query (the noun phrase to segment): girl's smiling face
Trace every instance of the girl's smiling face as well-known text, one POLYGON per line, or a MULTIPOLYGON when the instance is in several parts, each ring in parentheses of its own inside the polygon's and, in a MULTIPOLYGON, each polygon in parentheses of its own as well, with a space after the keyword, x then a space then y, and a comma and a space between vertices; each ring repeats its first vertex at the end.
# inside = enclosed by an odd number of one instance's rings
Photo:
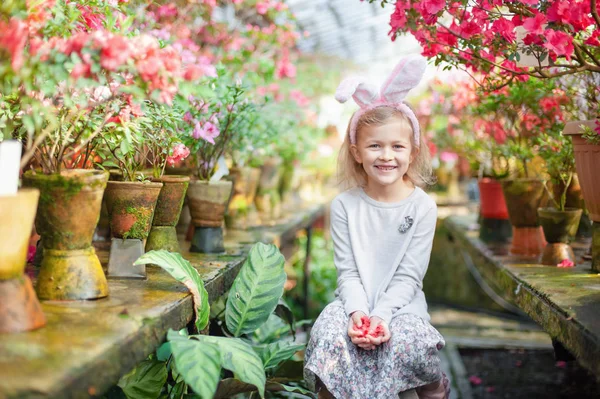
POLYGON ((351 146, 352 154, 357 162, 361 163, 368 177, 368 185, 374 188, 399 184, 404 185, 403 178, 407 172, 410 164, 413 159, 411 137, 413 133, 407 122, 397 118, 393 118, 382 125, 374 126, 363 126, 357 134, 357 143, 351 146))

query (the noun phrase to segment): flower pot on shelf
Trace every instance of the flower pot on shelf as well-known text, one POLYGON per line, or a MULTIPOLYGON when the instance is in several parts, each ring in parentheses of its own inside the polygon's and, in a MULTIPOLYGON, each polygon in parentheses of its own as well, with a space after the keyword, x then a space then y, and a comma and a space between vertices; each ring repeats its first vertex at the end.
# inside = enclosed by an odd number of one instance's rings
POLYGON ((563 133, 570 136, 572 139, 577 173, 586 207, 589 212, 590 217, 594 222, 592 244, 592 270, 596 272, 600 272, 600 228, 597 227, 600 223, 600 172, 600 145, 595 145, 587 142, 583 135, 582 125, 592 129, 596 127, 594 119, 585 121, 574 121, 566 123, 563 133))
POLYGON ((281 158, 270 158, 265 161, 261 168, 261 172, 257 194, 255 199, 255 203, 263 222, 272 223, 281 216, 281 199, 279 193, 279 183, 281 171, 281 158))
POLYGON ((480 197, 480 239, 485 242, 508 242, 512 235, 512 227, 510 223, 505 199, 500 182, 494 179, 488 178, 481 178, 478 182, 480 197))
POLYGON ((502 185, 511 224, 513 227, 513 236, 511 244, 510 252, 515 255, 530 257, 536 257, 540 255, 546 244, 541 226, 540 226, 537 214, 537 209, 546 205, 547 199, 547 194, 545 186, 545 181, 540 179, 511 179, 513 180, 503 180, 502 185))
POLYGON ((204 253, 222 253, 225 251, 223 241, 223 231, 222 226, 224 222, 224 216, 232 191, 232 181, 219 181, 215 182, 197 181, 191 181, 187 193, 189 207, 194 228, 194 234, 192 239, 190 251, 204 253))
POLYGON ((58 174, 48 175, 27 171, 23 176, 23 185, 40 189, 40 198, 35 222, 37 231, 40 235, 43 253, 36 288, 39 299, 65 300, 76 300, 101 298, 108 296, 108 285, 99 260, 92 245, 92 240, 99 218, 102 199, 109 173, 95 170, 74 169, 62 171, 58 174))
POLYGON ((172 252, 180 252, 176 228, 181 212, 189 184, 190 176, 166 175, 153 181, 163 183, 156 205, 151 229, 146 242, 146 251, 163 249, 172 252))
POLYGON ((144 252, 145 243, 150 231, 154 215, 156 203, 163 185, 161 182, 131 182, 109 181, 106 190, 106 204, 110 222, 111 238, 111 247, 108 268, 108 278, 146 278, 145 265, 132 265, 144 252))
POLYGON ((245 167, 239 168, 232 168, 229 174, 232 178, 233 190, 225 218, 225 223, 228 228, 242 229, 259 224, 259 219, 256 207, 254 201, 258 187, 259 180, 261 172, 259 168, 245 167))
POLYGON ((32 230, 39 198, 39 191, 35 189, 21 189, 16 195, 0 196, 0 247, 0 333, 13 333, 33 330, 46 325, 46 320, 30 280, 28 276, 24 274, 30 237, 32 230))
POLYGON ((569 244, 574 239, 581 216, 583 210, 575 208, 566 208, 565 211, 560 211, 554 208, 538 208, 539 220, 543 229, 545 238, 548 243, 542 252, 541 263, 545 265, 559 265, 562 261, 567 260, 575 264, 576 260, 572 249, 569 244))
MULTIPOLYGON (((565 207, 570 208, 577 208, 583 210, 577 231, 576 237, 589 238, 592 236, 592 230, 591 221, 585 205, 577 173, 574 173, 568 189, 567 188, 565 207)), ((554 198, 560 198, 564 190, 564 184, 552 184, 552 190, 554 198)))

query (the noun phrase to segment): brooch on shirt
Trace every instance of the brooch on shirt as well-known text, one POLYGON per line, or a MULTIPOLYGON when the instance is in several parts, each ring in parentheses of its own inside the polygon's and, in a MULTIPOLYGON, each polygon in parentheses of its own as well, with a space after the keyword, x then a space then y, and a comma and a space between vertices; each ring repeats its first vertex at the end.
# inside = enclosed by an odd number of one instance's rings
POLYGON ((406 216, 405 219, 405 221, 399 226, 398 231, 403 234, 404 233, 406 233, 411 226, 412 226, 414 221, 412 217, 408 216, 406 216))

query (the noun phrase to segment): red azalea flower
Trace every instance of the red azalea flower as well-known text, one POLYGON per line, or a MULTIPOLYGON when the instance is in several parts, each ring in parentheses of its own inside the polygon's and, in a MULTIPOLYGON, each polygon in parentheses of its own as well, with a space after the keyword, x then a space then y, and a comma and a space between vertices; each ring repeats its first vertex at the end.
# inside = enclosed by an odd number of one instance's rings
POLYGON ((571 260, 567 259, 563 259, 560 263, 557 264, 557 267, 562 268, 568 268, 573 267, 576 265, 571 260))
POLYGON ((571 56, 574 50, 573 37, 565 32, 549 29, 545 31, 545 35, 547 42, 544 47, 554 52, 558 56, 565 56, 567 60, 571 60, 571 56))
POLYGON ((544 26, 547 22, 546 17, 542 13, 538 13, 532 18, 525 18, 523 23, 523 27, 530 33, 535 34, 542 34, 544 30, 544 26))
POLYGON ((473 375, 468 378, 469 382, 473 385, 480 385, 482 383, 482 379, 474 375, 473 375))

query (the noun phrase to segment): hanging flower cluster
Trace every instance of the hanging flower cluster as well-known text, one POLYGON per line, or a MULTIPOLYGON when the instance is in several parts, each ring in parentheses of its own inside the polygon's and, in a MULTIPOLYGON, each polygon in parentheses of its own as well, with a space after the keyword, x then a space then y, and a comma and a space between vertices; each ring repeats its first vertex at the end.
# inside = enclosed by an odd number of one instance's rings
POLYGON ((584 70, 600 72, 600 19, 598 11, 600 7, 595 1, 579 0, 552 0, 548 1, 528 0, 396 0, 390 20, 390 36, 392 40, 404 33, 411 33, 422 45, 424 55, 486 75, 492 73, 506 78, 531 75, 543 78, 578 72, 584 70), (537 58, 538 64, 532 68, 523 68, 518 65, 524 54, 537 58), (551 69, 547 63, 548 57, 552 63, 551 69))

